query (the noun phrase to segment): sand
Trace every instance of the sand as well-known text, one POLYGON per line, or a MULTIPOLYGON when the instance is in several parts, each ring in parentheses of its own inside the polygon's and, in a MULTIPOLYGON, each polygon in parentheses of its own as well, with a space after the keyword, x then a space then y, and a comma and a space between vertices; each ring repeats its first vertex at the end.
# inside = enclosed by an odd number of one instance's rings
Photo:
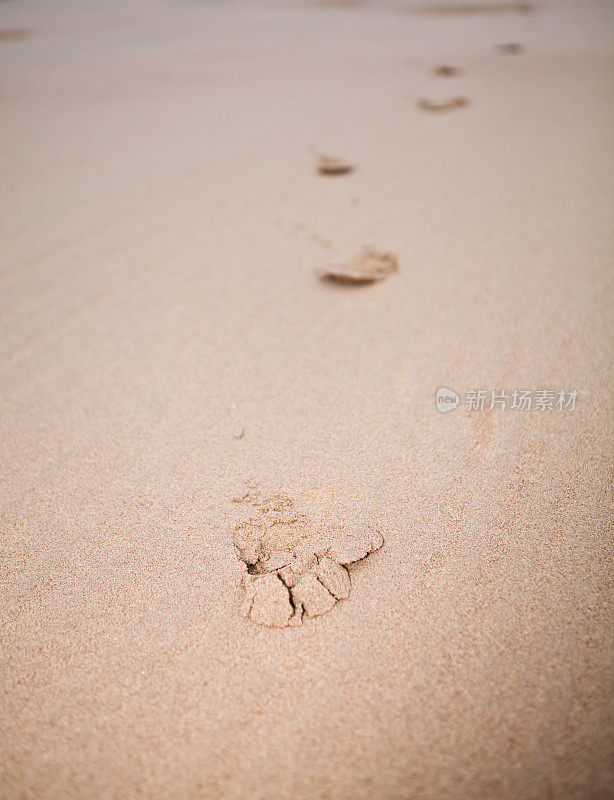
POLYGON ((300 499, 281 493, 270 495, 256 490, 243 497, 234 497, 233 502, 249 502, 251 512, 238 522, 233 533, 233 544, 238 560, 238 578, 245 595, 241 605, 242 615, 268 627, 300 626, 304 619, 317 617, 332 610, 338 601, 350 597, 351 581, 348 569, 383 547, 384 537, 374 524, 352 521, 352 514, 331 514, 319 500, 317 493, 309 492, 300 499))
POLYGON ((367 2, 94 0, 8 0, 0 3, 0 170, 1 577, 0 792, 1 798, 236 798, 314 800, 437 798, 604 798, 612 791, 611 396, 611 269, 614 240, 613 6, 597 0, 519 4, 367 2), (301 499, 336 518, 376 524, 386 544, 351 568, 351 593, 327 612, 296 627, 269 628, 242 617, 233 532, 246 509, 231 500, 251 485, 301 499), (465 393, 481 389, 579 391, 576 409, 465 411, 465 393), (366 246, 395 255, 401 269, 385 281, 356 286, 319 281, 316 271, 330 262, 343 263, 366 246), (314 169, 314 151, 340 157, 356 167, 350 174, 323 176, 314 169), (440 386, 459 393, 460 406, 444 415, 434 405, 440 386), (456 96, 470 101, 444 114, 424 113, 417 101, 444 103, 456 96), (441 63, 459 68, 453 76, 433 73, 441 63))

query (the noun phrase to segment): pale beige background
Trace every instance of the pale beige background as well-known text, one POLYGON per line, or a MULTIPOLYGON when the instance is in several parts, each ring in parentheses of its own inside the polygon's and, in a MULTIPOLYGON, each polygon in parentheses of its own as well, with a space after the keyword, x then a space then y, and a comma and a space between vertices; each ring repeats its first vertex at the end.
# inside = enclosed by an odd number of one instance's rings
POLYGON ((353 4, 115 0, 7 0, 0 4, 0 154, 1 596, 0 795, 4 798, 385 798, 605 798, 612 786, 610 457, 611 434, 609 297, 614 233, 613 6, 609 3, 544 3, 532 14, 467 7, 466 13, 421 13, 403 2, 353 4), (247 478, 271 489, 317 492, 382 526, 387 546, 354 570, 352 598, 298 630, 267 631, 239 618, 230 533, 239 512, 229 500, 247 478), (437 413, 433 395, 440 384, 457 389, 574 388, 582 393, 574 413, 437 413), (346 256, 366 242, 398 254, 403 272, 380 285, 354 290, 323 285, 312 272, 328 259, 346 256), (326 180, 313 174, 310 144, 357 162, 353 176, 326 180), (446 99, 454 94, 470 97, 469 107, 438 117, 418 110, 416 98, 446 99), (442 61, 465 68, 458 79, 433 78, 429 70, 442 61), (512 40, 527 46, 521 56, 498 56, 493 46, 512 40))

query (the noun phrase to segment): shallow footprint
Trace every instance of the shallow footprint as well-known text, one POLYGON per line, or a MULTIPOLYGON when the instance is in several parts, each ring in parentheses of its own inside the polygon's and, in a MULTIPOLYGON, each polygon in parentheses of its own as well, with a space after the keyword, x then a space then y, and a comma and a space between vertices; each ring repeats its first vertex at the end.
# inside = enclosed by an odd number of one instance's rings
POLYGON ((323 154, 319 154, 316 166, 316 171, 322 175, 332 176, 348 174, 354 171, 355 167, 353 164, 346 160, 339 157, 328 156, 323 154))
POLYGON ((398 259, 393 254, 379 251, 369 247, 365 247, 347 262, 331 264, 317 271, 319 278, 349 283, 367 283, 382 280, 399 271, 398 259))
POLYGON ((519 43, 515 43, 505 43, 496 45, 495 49, 499 54, 506 55, 516 55, 524 53, 524 46, 519 43))
POLYGON ((433 68, 433 73, 438 76, 447 77, 452 77, 458 75, 462 72, 461 68, 449 65, 438 65, 433 68))
POLYGON ((499 2, 475 2, 453 3, 430 3, 417 10, 420 13, 449 15, 466 15, 489 14, 504 12, 511 12, 528 13, 536 9, 534 4, 525 0, 519 0, 503 1, 499 0, 499 2))
POLYGON ((455 97, 448 101, 441 102, 437 103, 426 99, 421 99, 417 101, 418 106, 423 110, 433 113, 438 113, 445 112, 466 106, 470 103, 467 97, 455 97))

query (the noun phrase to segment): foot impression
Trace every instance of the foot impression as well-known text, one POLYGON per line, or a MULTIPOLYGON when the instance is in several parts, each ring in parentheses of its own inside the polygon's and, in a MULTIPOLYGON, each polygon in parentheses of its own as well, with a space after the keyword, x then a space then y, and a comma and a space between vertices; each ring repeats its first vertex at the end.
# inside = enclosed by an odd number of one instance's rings
POLYGON ((234 501, 252 503, 257 514, 239 523, 234 531, 233 540, 241 568, 241 584, 244 594, 241 610, 242 615, 261 625, 272 627, 298 626, 302 624, 304 615, 314 617, 327 613, 341 600, 350 597, 351 581, 348 567, 382 547, 384 540, 381 534, 368 524, 341 525, 323 522, 315 523, 302 514, 297 513, 292 499, 280 494, 264 498, 256 491, 234 501))

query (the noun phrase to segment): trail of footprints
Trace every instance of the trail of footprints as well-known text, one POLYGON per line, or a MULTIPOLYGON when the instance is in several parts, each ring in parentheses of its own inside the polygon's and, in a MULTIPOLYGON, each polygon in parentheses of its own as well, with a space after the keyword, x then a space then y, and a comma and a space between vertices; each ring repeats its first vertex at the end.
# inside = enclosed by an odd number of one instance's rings
POLYGON ((348 567, 382 547, 384 539, 376 529, 367 524, 341 525, 325 518, 316 520, 298 512, 292 499, 284 494, 263 495, 255 490, 233 499, 237 502, 250 504, 255 513, 238 523, 233 533, 233 542, 240 562, 242 595, 241 614, 258 624, 269 627, 301 626, 304 617, 315 617, 327 613, 340 601, 350 596, 351 580, 348 567))
MULTIPOLYGON (((324 280, 357 285, 380 281, 399 271, 399 264, 395 255, 369 247, 364 248, 345 261, 338 260, 316 270, 317 275, 324 280)), ((356 169, 356 165, 342 157, 325 154, 319 151, 313 144, 308 147, 316 155, 315 170, 317 174, 327 176, 341 176, 353 173, 356 169)), ((419 109, 431 114, 442 114, 463 108, 471 104, 469 99, 461 94, 442 101, 436 101, 426 98, 419 98, 416 102, 419 109)), ((506 4, 493 6, 478 4, 467 6, 448 6, 434 7, 438 12, 451 13, 469 13, 507 8, 506 4)), ((432 68, 432 74, 439 77, 452 78, 463 74, 463 68, 444 63, 436 65, 432 68)), ((518 43, 513 42, 495 45, 496 52, 507 55, 517 55, 524 52, 524 47, 518 43)), ((530 4, 513 2, 508 5, 511 10, 527 11, 534 10, 530 4)), ((313 239, 324 245, 324 241, 312 235, 313 239)), ((325 246, 330 249, 330 242, 326 241, 325 246)))
MULTIPOLYGON (((316 519, 298 511, 293 499, 282 493, 264 495, 253 484, 247 491, 232 500, 251 506, 253 514, 239 522, 234 530, 233 541, 240 566, 243 595, 241 613, 257 624, 270 627, 301 626, 304 617, 315 617, 327 613, 340 601, 348 598, 351 590, 350 566, 384 546, 384 538, 374 527, 366 523, 339 524, 325 518, 316 519)), ((349 259, 329 264, 316 272, 322 279, 354 284, 365 284, 385 279, 399 270, 398 259, 392 254, 366 247, 349 259)), ((309 146, 316 156, 315 172, 324 176, 340 176, 354 173, 356 165, 344 158, 324 154, 309 146)), ((456 96, 441 103, 421 98, 417 102, 418 108, 431 113, 447 112, 467 106, 470 102, 466 97, 456 96)), ((450 78, 462 74, 462 68, 440 63, 431 70, 437 76, 450 78)), ((495 47, 498 53, 516 56, 524 51, 519 43, 505 43, 495 47)), ((319 243, 330 249, 330 242, 319 239, 319 243)), ((524 4, 513 4, 514 9, 524 10, 524 4)), ((244 436, 242 430, 236 438, 244 436)))

